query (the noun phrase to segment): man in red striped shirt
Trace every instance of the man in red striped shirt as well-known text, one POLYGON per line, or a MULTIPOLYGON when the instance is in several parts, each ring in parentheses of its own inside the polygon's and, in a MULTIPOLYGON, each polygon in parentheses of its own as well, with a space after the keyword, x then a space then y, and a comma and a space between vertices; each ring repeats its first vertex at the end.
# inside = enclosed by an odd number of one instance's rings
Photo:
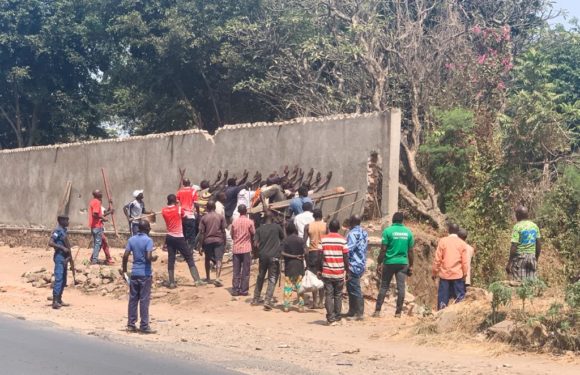
POLYGON ((321 258, 322 266, 322 272, 319 274, 324 282, 325 292, 325 305, 327 312, 326 318, 329 325, 335 325, 341 320, 342 300, 342 292, 344 285, 346 275, 345 266, 348 262, 348 255, 349 251, 346 239, 338 233, 340 226, 338 219, 333 219, 329 224, 328 228, 330 233, 321 239, 322 254, 321 258))
POLYGON ((231 229, 231 234, 233 242, 233 271, 232 296, 247 296, 249 292, 250 271, 252 256, 251 258, 252 245, 255 233, 255 227, 254 223, 247 215, 247 207, 242 203, 238 208, 240 216, 233 221, 231 229))
POLYGON ((171 194, 167 196, 167 206, 162 209, 162 215, 166 224, 167 232, 165 244, 166 244, 168 253, 168 287, 172 289, 176 288, 174 272, 176 256, 177 250, 183 256, 187 263, 192 277, 196 286, 207 284, 201 280, 193 258, 193 251, 187 244, 184 238, 183 232, 182 219, 185 215, 181 207, 177 203, 176 195, 171 194))

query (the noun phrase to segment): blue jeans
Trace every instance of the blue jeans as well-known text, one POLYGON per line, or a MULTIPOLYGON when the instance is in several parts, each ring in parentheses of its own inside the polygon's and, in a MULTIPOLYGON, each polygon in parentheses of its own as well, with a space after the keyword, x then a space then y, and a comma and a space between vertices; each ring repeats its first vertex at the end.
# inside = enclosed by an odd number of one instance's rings
POLYGON ((130 292, 128 308, 128 326, 135 326, 138 319, 138 306, 139 308, 139 313, 141 318, 140 327, 142 329, 149 327, 149 309, 151 293, 152 280, 152 276, 132 276, 130 280, 130 292))
POLYGON ((53 286, 53 301, 59 302, 62 295, 67 282, 67 274, 66 270, 67 262, 67 257, 61 252, 55 252, 53 259, 55 264, 54 269, 54 276, 55 278, 53 286))
POLYGON ((93 238, 93 250, 91 258, 91 263, 96 263, 98 260, 99 253, 101 249, 102 243, 102 235, 104 231, 104 229, 102 228, 92 228, 91 231, 93 238))
POLYGON ((453 280, 449 280, 439 279, 438 295, 438 299, 437 310, 440 310, 448 306, 450 298, 455 295, 455 302, 459 302, 463 300, 465 296, 465 283, 463 279, 453 280))

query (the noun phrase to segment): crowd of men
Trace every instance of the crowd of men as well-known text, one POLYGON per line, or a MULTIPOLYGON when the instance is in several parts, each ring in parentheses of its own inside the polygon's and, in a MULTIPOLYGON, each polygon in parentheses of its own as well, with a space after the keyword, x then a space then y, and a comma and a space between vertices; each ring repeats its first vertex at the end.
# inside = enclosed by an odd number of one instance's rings
MULTIPOLYGON (((345 228, 336 218, 325 222, 320 208, 316 208, 311 198, 312 186, 301 185, 293 191, 289 179, 270 177, 263 186, 256 186, 256 181, 248 182, 246 172, 241 180, 224 178, 223 185, 202 181, 199 186, 192 186, 191 181, 185 177, 176 194, 168 194, 166 205, 161 211, 167 230, 164 247, 168 254, 166 287, 177 288, 174 269, 178 252, 187 264, 195 286, 211 284, 222 287, 221 272, 226 246, 230 237, 233 267, 232 296, 249 296, 252 258, 258 258, 258 272, 251 302, 253 306, 262 305, 265 311, 273 310, 276 284, 283 279, 283 311, 287 312, 296 304, 299 312, 305 309, 305 294, 310 294, 310 309, 325 308, 328 325, 335 325, 344 318, 356 321, 364 319, 364 297, 360 280, 367 270, 368 233, 361 225, 361 217, 357 215, 350 217, 345 228), (306 293, 302 285, 305 276, 313 275, 323 282, 323 288, 310 288, 306 293), (269 209, 271 203, 291 198, 287 212, 281 214, 269 209), (196 251, 204 257, 205 279, 201 278, 193 258, 196 251), (345 286, 348 296, 348 312, 342 314, 342 297, 345 286), (258 204, 263 206, 260 214, 250 217, 247 211, 258 204), (265 295, 261 292, 267 280, 265 295)), ((134 190, 132 201, 123 208, 131 234, 123 256, 122 270, 130 286, 127 330, 152 334, 148 312, 152 282, 152 264, 156 259, 153 242, 149 236, 151 212, 145 209, 143 190, 134 190), (132 254, 132 271, 128 277, 128 262, 132 254), (139 314, 141 318, 139 330, 136 325, 139 314)), ((392 216, 392 224, 383 230, 381 250, 377 259, 380 287, 373 316, 379 317, 394 276, 396 283, 397 295, 395 317, 402 317, 407 277, 412 276, 414 261, 414 235, 404 224, 404 213, 398 212, 392 216)), ((437 309, 443 309, 452 301, 459 302, 464 299, 467 287, 471 282, 471 260, 475 250, 466 242, 467 232, 456 224, 448 223, 448 235, 439 240, 432 266, 432 279, 438 282, 437 309)), ((527 209, 518 206, 507 271, 517 279, 534 277, 541 249, 539 228, 528 217, 527 209)), ((68 217, 58 216, 58 226, 51 235, 50 244, 55 250, 55 279, 53 293, 53 309, 68 305, 61 300, 66 281, 66 269, 70 256, 70 244, 67 237, 68 217)), ((97 263, 100 250, 104 251, 107 265, 112 263, 102 225, 113 211, 102 209, 102 192, 95 190, 89 206, 89 224, 93 238, 92 263, 97 263)))

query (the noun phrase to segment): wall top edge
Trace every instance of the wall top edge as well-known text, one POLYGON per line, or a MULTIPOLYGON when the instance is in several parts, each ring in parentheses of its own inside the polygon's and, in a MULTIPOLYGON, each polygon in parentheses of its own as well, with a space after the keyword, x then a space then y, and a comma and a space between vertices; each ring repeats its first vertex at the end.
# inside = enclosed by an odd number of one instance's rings
POLYGON ((274 122, 265 122, 247 123, 226 125, 218 129, 214 135, 210 135, 207 131, 199 129, 192 129, 186 130, 152 134, 141 136, 135 136, 120 138, 103 139, 70 143, 12 149, 0 150, 0 154, 7 154, 27 152, 31 151, 54 150, 88 145, 136 141, 160 138, 171 138, 169 137, 197 134, 201 134, 212 141, 220 132, 234 131, 240 129, 263 127, 277 127, 295 125, 304 125, 308 123, 318 123, 330 121, 370 118, 377 118, 384 113, 395 113, 401 111, 398 109, 389 109, 391 111, 348 114, 342 114, 318 117, 306 117, 296 118, 289 120, 274 122))

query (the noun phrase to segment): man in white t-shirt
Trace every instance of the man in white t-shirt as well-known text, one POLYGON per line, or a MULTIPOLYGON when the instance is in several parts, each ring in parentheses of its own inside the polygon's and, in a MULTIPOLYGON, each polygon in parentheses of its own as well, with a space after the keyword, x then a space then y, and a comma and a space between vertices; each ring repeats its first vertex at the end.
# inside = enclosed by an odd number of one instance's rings
POLYGON ((307 224, 314 222, 313 212, 313 204, 310 202, 304 202, 303 205, 303 212, 299 214, 294 217, 294 223, 296 227, 300 238, 304 238, 304 229, 307 224))

